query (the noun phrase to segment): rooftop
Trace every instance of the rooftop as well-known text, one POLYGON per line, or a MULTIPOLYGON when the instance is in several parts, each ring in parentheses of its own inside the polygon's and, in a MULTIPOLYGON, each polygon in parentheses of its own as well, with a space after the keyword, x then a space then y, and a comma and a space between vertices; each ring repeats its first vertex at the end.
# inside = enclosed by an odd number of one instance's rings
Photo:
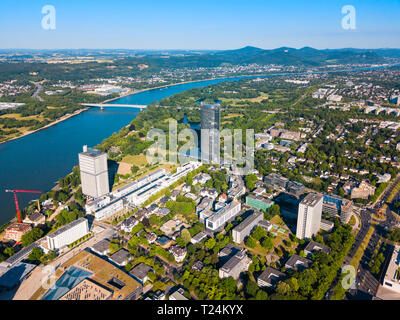
POLYGON ((131 254, 125 249, 121 249, 119 250, 110 256, 110 260, 120 265, 127 261, 131 256, 131 254))
POLYGON ((240 232, 242 231, 255 221, 257 219, 264 214, 261 212, 255 212, 249 216, 243 221, 232 230, 234 230, 238 232, 240 232))
POLYGON ((259 279, 271 285, 273 285, 277 282, 287 277, 287 275, 286 274, 275 269, 271 267, 267 267, 261 274, 258 278, 259 279))
POLYGON ((300 203, 304 205, 314 207, 322 198, 323 197, 322 194, 314 193, 310 193, 306 195, 306 196, 300 203))
POLYGON ((112 297, 113 291, 111 289, 104 287, 89 279, 85 279, 77 285, 58 300, 107 300, 112 297))
POLYGON ((92 246, 92 249, 97 252, 104 252, 108 250, 110 242, 108 239, 102 239, 102 240, 96 243, 92 246))
POLYGON ((77 225, 86 221, 87 223, 87 219, 83 218, 80 218, 71 222, 50 234, 46 237, 53 238, 76 226, 77 225))
POLYGON ((149 272, 153 270, 152 267, 149 266, 143 263, 140 263, 134 267, 130 272, 131 275, 138 279, 142 281, 147 275, 149 272))
POLYGON ((286 266, 290 268, 295 268, 299 265, 303 266, 303 267, 307 268, 311 265, 312 261, 295 254, 293 254, 288 260, 285 265, 286 266))
POLYGON ((307 245, 304 250, 313 253, 319 251, 329 254, 331 250, 328 246, 324 245, 314 241, 310 241, 307 245))

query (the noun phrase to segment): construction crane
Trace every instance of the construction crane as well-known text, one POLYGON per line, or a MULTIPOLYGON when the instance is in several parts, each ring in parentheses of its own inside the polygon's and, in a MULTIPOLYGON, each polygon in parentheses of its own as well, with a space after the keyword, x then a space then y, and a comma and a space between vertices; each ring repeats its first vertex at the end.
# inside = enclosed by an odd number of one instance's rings
MULTIPOLYGON (((17 212, 18 220, 19 223, 21 223, 21 219, 19 206, 17 197, 17 193, 38 193, 38 194, 42 193, 41 191, 37 191, 21 190, 5 190, 5 192, 8 192, 13 193, 14 197, 15 204, 17 212)), ((40 206, 38 209, 40 210, 40 206)))

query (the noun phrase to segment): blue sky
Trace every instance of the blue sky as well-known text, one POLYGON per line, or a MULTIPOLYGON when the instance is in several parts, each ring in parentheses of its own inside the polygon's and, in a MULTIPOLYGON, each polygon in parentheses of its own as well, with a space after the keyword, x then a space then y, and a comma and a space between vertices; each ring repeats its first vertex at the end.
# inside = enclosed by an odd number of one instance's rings
POLYGON ((299 48, 305 46, 320 48, 341 48, 345 47, 368 48, 400 48, 400 0, 348 0, 344 1, 330 0, 271 0, 185 0, 112 0, 0 0, 0 48, 31 48, 35 49, 90 48, 165 49, 232 49, 250 45, 268 49, 284 46, 299 48), (341 10, 344 5, 353 5, 356 10, 356 30, 344 30, 341 26, 342 15, 341 10), (44 30, 41 25, 42 15, 41 10, 44 5, 53 5, 56 10, 56 30, 44 30))

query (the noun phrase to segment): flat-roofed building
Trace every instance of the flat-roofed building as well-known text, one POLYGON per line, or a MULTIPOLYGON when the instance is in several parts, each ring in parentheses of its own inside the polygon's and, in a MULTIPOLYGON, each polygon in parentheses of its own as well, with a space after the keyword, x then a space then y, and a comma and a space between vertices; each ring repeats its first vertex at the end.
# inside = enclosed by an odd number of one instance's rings
POLYGON ((300 239, 310 238, 316 234, 320 229, 321 218, 322 210, 323 198, 322 194, 310 193, 299 203, 297 222, 296 237, 300 239))
POLYGON ((79 164, 81 179, 82 189, 82 193, 93 198, 97 198, 102 196, 110 192, 108 170, 107 158, 107 154, 95 149, 89 148, 86 146, 83 147, 83 152, 79 153, 79 164))
POLYGON ((80 218, 68 224, 55 231, 47 236, 48 246, 49 250, 57 250, 65 246, 70 244, 79 239, 83 237, 89 233, 88 220, 84 218, 80 218))
POLYGON ((254 195, 250 195, 246 196, 246 205, 248 205, 258 210, 266 210, 271 207, 274 203, 274 202, 269 199, 267 199, 254 195))
POLYGON ((349 220, 351 216, 353 208, 353 201, 345 199, 339 196, 332 194, 324 194, 323 197, 323 204, 322 208, 323 212, 335 216, 335 215, 339 215, 342 223, 348 223, 349 220))
POLYGON ((110 243, 111 242, 107 239, 102 239, 102 240, 94 244, 91 248, 92 251, 100 255, 107 255, 110 251, 109 247, 110 243))
POLYGON ((153 272, 153 268, 143 263, 140 263, 134 267, 130 272, 130 273, 137 281, 143 285, 149 280, 148 276, 149 272, 153 272))
POLYGON ((272 287, 276 285, 279 281, 283 281, 287 278, 286 274, 275 269, 271 267, 267 267, 261 274, 257 279, 257 283, 259 287, 272 287))
POLYGON ((169 296, 169 300, 189 300, 182 294, 184 294, 184 290, 181 288, 179 289, 174 292, 169 296))
POLYGON ((121 249, 119 250, 110 256, 110 260, 119 266, 125 266, 128 262, 132 260, 133 257, 132 256, 126 249, 121 249))
POLYGON ((263 220, 263 213, 261 212, 255 212, 249 216, 237 226, 232 230, 232 234, 233 240, 234 242, 239 244, 243 242, 246 237, 249 236, 254 227, 261 221, 263 220))
POLYGON ((191 238, 191 242, 192 244, 196 244, 200 242, 204 239, 207 238, 208 234, 203 231, 201 231, 195 235, 191 238))
POLYGON ((243 272, 247 271, 250 264, 251 264, 251 260, 247 255, 245 251, 239 251, 226 262, 219 270, 219 276, 221 279, 229 277, 231 277, 237 280, 242 272, 243 272))
POLYGON ((272 188, 278 187, 282 189, 285 189, 287 184, 289 180, 287 178, 280 176, 279 175, 275 173, 272 173, 264 177, 264 182, 266 183, 267 187, 272 188))
POLYGON ((5 229, 5 232, 4 239, 8 240, 12 240, 18 242, 20 242, 23 235, 27 233, 32 230, 32 228, 30 224, 22 223, 13 223, 5 229))
POLYGON ((301 196, 305 191, 305 188, 303 184, 293 181, 289 181, 286 186, 286 190, 287 192, 292 194, 296 196, 297 197, 301 196))
POLYGON ((215 212, 209 217, 205 219, 206 227, 208 229, 214 231, 218 230, 218 229, 223 227, 226 223, 235 217, 240 213, 241 207, 241 203, 239 202, 233 201, 229 203, 226 206, 215 212))
POLYGON ((398 293, 400 293, 400 246, 395 244, 394 249, 392 255, 388 264, 388 265, 383 281, 383 287, 389 289, 398 293))
POLYGON ((92 280, 88 278, 82 281, 63 296, 58 300, 107 300, 111 299, 113 292, 114 291, 106 287, 100 285, 92 280))

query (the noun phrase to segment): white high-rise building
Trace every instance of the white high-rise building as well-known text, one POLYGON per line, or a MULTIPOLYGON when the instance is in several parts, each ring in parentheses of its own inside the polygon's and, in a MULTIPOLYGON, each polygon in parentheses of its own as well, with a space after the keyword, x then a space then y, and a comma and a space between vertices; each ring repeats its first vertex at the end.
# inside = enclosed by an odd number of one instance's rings
POLYGON ((323 202, 323 198, 322 194, 310 193, 299 203, 297 222, 296 237, 300 239, 310 238, 318 232, 320 228, 321 219, 323 202))
POLYGON ((84 218, 80 218, 64 226, 52 233, 47 236, 48 246, 50 250, 57 250, 65 246, 70 244, 79 239, 83 237, 89 233, 88 220, 84 218))
POLYGON ((95 149, 89 148, 86 146, 83 147, 83 152, 79 153, 79 164, 81 177, 82 191, 85 195, 90 197, 97 198, 107 194, 110 192, 108 170, 107 158, 107 154, 95 149))

